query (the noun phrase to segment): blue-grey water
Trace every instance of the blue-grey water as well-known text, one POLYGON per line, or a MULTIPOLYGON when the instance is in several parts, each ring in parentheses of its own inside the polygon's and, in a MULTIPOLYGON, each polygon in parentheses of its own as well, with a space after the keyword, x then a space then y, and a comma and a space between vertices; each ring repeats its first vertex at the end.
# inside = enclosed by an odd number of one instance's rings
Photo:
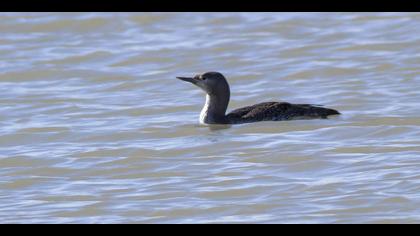
POLYGON ((0 18, 0 223, 420 223, 420 13, 1 13, 0 18), (228 78, 232 92, 229 110, 265 101, 281 101, 322 104, 339 110, 343 115, 324 120, 307 120, 243 124, 221 129, 199 125, 198 118, 205 99, 203 92, 189 84, 176 80, 174 76, 189 76, 207 71, 220 71, 228 78))

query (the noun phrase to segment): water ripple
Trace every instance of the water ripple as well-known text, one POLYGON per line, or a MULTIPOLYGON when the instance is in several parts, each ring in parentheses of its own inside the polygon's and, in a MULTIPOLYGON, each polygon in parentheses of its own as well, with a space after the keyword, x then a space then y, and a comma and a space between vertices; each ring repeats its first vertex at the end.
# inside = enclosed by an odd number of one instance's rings
POLYGON ((420 113, 418 108, 420 37, 417 30, 420 18, 417 13, 89 13, 1 13, 0 62, 0 218, 3 223, 417 223, 420 219, 418 207, 420 200, 420 158, 420 113), (230 109, 270 100, 324 104, 342 111, 343 115, 326 120, 267 122, 210 128, 198 124, 199 111, 204 103, 203 92, 176 80, 174 76, 187 76, 206 71, 221 71, 228 77, 232 92, 230 109))

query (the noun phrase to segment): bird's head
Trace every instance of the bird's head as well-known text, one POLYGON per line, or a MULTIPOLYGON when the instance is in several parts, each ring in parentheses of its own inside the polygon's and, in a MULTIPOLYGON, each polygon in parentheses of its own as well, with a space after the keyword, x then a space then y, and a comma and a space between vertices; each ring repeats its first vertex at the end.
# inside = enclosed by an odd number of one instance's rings
POLYGON ((197 76, 191 77, 177 77, 178 79, 189 82, 197 86, 206 92, 207 94, 212 95, 223 95, 227 93, 229 93, 229 86, 226 79, 225 78, 221 73, 217 72, 206 72, 206 73, 195 75, 197 76))

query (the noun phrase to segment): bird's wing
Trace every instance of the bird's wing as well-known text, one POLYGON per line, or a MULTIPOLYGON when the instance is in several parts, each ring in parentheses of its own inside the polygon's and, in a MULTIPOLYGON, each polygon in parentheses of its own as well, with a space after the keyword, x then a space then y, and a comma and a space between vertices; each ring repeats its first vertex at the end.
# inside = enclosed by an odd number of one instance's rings
POLYGON ((262 103, 258 104, 251 110, 246 114, 242 117, 246 119, 266 120, 270 120, 274 117, 287 113, 290 108, 291 108, 291 104, 290 103, 282 102, 272 102, 268 103, 262 103))
POLYGON ((285 120, 303 118, 301 117, 310 118, 325 118, 330 115, 341 114, 337 111, 332 109, 322 107, 318 105, 306 104, 292 104, 285 102, 265 102, 237 109, 233 111, 227 115, 229 120, 234 121, 238 121, 245 122, 252 121, 275 120, 285 120))
POLYGON ((265 102, 263 103, 259 103, 254 105, 241 108, 233 110, 227 115, 230 120, 238 119, 245 120, 249 119, 256 120, 263 120, 267 117, 271 117, 276 114, 284 112, 289 108, 291 104, 284 102, 265 102))

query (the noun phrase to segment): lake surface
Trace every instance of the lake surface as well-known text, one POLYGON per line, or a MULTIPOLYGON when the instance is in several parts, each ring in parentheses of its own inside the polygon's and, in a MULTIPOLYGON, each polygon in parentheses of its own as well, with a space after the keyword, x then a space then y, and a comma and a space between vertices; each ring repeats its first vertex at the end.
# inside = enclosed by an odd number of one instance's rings
POLYGON ((0 223, 420 223, 420 13, 1 13, 0 22, 0 223), (323 104, 341 111, 343 115, 324 120, 308 120, 254 123, 215 128, 199 125, 198 117, 205 100, 203 92, 190 84, 177 80, 174 76, 190 76, 207 71, 221 71, 231 84, 231 101, 228 110, 265 101, 323 104))

